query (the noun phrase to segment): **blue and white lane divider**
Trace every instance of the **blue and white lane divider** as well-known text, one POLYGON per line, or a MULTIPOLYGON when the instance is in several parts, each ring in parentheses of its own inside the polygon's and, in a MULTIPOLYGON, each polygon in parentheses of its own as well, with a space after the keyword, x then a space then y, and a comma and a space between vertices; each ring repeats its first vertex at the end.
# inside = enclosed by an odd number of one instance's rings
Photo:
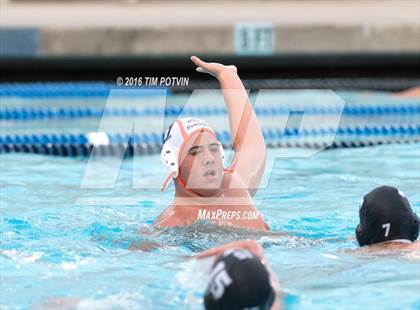
MULTIPOLYGON (((160 151, 162 138, 161 134, 155 133, 131 134, 109 134, 101 132, 94 132, 83 134, 56 134, 8 135, 0 136, 0 153, 15 152, 25 152, 60 155, 62 153, 68 156, 87 156, 95 145, 104 154, 117 154, 128 147, 131 151, 140 154, 154 154, 160 151)), ((420 138, 420 124, 412 125, 388 126, 357 126, 339 127, 336 131, 332 128, 304 129, 300 131, 296 128, 276 129, 262 129, 263 134, 268 147, 317 147, 326 146, 322 140, 326 135, 335 135, 339 138, 329 148, 362 146, 398 142, 418 142, 420 138)), ((228 131, 216 131, 219 141, 226 146, 230 146, 231 137, 228 131)))
MULTIPOLYGON (((108 97, 111 89, 141 89, 141 96, 161 96, 162 93, 155 90, 163 89, 170 93, 171 91, 169 87, 142 87, 138 86, 134 87, 117 87, 113 84, 102 82, 34 82, 32 83, 0 83, 0 97, 15 97, 35 99, 38 98, 88 98, 95 97, 104 98, 108 97)), ((140 92, 120 92, 119 96, 135 97, 139 96, 140 92)))
MULTIPOLYGON (((91 144, 77 144, 73 143, 71 144, 0 144, 0 154, 5 153, 30 153, 71 157, 85 157, 89 156, 95 147, 95 155, 108 156, 117 156, 122 155, 129 157, 136 155, 148 155, 159 154, 161 149, 161 144, 110 144, 106 145, 102 144, 97 145, 91 144)), ((329 149, 344 148, 351 148, 372 146, 396 143, 400 144, 405 143, 420 143, 420 136, 415 138, 393 139, 368 139, 361 141, 334 141, 332 144, 321 141, 317 142, 309 142, 294 140, 287 141, 267 142, 267 148, 284 148, 288 147, 301 148, 299 147, 320 149, 323 148, 329 149)), ((225 149, 232 146, 229 144, 224 144, 225 149)))
MULTIPOLYGON (((372 136, 397 137, 409 137, 420 136, 420 124, 412 124, 408 125, 400 125, 350 126, 340 127, 336 130, 333 128, 314 128, 308 129, 288 128, 283 129, 275 128, 263 128, 262 130, 265 140, 269 141, 282 139, 287 137, 294 138, 302 138, 321 137, 327 135, 345 136, 366 137, 372 136)), ((73 143, 80 144, 85 144, 91 142, 91 132, 84 134, 44 134, 4 135, 0 136, 0 144, 69 144, 73 143)), ((162 140, 162 135, 154 132, 150 133, 134 134, 117 134, 100 133, 106 136, 106 140, 111 144, 125 143, 134 144, 139 143, 150 144, 159 144, 162 140)), ((231 140, 230 133, 226 130, 222 131, 215 131, 219 141, 223 143, 229 143, 231 140)))
MULTIPOLYGON (((182 107, 168 107, 164 110, 158 107, 154 108, 150 107, 140 108, 113 108, 105 109, 101 108, 79 107, 60 107, 56 108, 48 107, 39 108, 29 107, 8 107, 0 109, 0 120, 26 120, 49 119, 55 118, 64 119, 89 118, 96 118, 104 116, 124 117, 131 116, 141 117, 158 116, 166 115, 175 117, 180 115, 197 116, 202 116, 227 115, 226 108, 216 107, 188 108, 182 109, 182 107)), ((376 105, 347 105, 343 111, 343 115, 354 116, 372 116, 400 115, 411 116, 420 114, 420 104, 414 104, 376 105)), ((306 114, 315 115, 328 115, 340 113, 340 110, 332 107, 312 106, 300 107, 298 105, 292 110, 302 111, 306 114)), ((282 106, 271 106, 267 107, 256 107, 255 111, 258 116, 263 117, 289 114, 292 109, 282 106)))

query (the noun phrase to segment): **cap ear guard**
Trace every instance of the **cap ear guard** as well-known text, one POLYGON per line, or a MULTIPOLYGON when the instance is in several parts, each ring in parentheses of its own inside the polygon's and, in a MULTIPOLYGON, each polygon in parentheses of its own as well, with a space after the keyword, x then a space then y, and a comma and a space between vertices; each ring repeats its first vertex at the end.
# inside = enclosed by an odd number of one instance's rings
POLYGON ((218 308, 218 306, 216 302, 211 296, 209 291, 207 290, 204 297, 204 301, 205 309, 208 310, 217 310, 218 308))
POLYGON ((271 286, 271 289, 269 297, 266 304, 263 307, 263 309, 270 309, 271 307, 274 303, 276 294, 273 288, 271 286))
POLYGON ((403 202, 404 203, 408 205, 408 207, 411 211, 412 216, 410 221, 411 227, 411 231, 410 235, 408 239, 413 242, 416 241, 419 235, 420 224, 420 220, 418 216, 411 208, 409 200, 401 190, 397 189, 399 195, 403 202))
POLYGON ((175 174, 172 178, 176 178, 178 175, 178 165, 175 151, 174 150, 169 144, 167 144, 163 146, 161 153, 161 160, 170 173, 175 174))
POLYGON ((178 175, 178 165, 175 151, 174 150, 169 144, 167 144, 163 146, 161 153, 161 160, 164 165, 167 169, 169 174, 168 175, 163 183, 162 187, 161 188, 161 193, 165 190, 169 183, 171 179, 172 178, 176 178, 178 175))
POLYGON ((364 237, 363 231, 360 224, 358 224, 355 230, 355 232, 356 238, 360 246, 362 246, 366 245, 366 243, 364 237))
POLYGON ((413 211, 413 232, 411 241, 413 242, 416 241, 419 235, 420 225, 420 220, 418 216, 413 211))
MULTIPOLYGON (((362 228, 361 223, 359 223, 356 227, 355 232, 356 238, 360 246, 368 245, 365 239, 364 232, 362 228)), ((362 218, 362 214, 365 210, 364 206, 365 198, 366 196, 360 201, 359 206, 359 220, 360 222, 362 218)))

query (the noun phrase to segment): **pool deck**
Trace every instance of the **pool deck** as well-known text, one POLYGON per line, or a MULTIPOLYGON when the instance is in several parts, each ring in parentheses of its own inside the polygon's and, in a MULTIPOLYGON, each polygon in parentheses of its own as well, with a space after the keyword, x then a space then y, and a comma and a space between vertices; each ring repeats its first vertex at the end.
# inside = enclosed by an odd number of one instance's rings
POLYGON ((274 52, 279 54, 296 53, 379 52, 420 52, 420 1, 395 0, 357 1, 320 1, 316 0, 284 1, 176 1, 79 2, 43 2, 34 4, 33 2, 8 2, 1 0, 1 25, 3 29, 16 27, 34 28, 38 35, 38 54, 45 56, 78 55, 117 55, 182 54, 200 53, 211 54, 234 54, 234 25, 239 22, 271 22, 275 31, 275 41, 274 52))

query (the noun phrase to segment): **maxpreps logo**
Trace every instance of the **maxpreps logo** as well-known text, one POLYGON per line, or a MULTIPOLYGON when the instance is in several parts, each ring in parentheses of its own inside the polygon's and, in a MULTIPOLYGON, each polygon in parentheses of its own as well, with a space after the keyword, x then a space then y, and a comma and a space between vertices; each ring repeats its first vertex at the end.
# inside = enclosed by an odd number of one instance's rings
POLYGON ((244 220, 257 220, 262 217, 259 211, 255 210, 239 211, 241 210, 231 210, 227 211, 222 209, 211 210, 211 211, 204 209, 199 209, 198 211, 197 220, 214 221, 244 220))

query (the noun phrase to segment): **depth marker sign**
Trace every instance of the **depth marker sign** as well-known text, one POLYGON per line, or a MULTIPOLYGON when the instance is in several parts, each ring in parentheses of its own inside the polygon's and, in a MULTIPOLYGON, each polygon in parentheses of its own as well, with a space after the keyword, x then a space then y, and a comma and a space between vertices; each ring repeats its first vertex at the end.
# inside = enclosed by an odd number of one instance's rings
POLYGON ((234 33, 234 41, 235 53, 239 55, 271 55, 274 53, 275 37, 275 32, 272 24, 264 22, 258 22, 256 23, 239 23, 235 24, 234 33))

